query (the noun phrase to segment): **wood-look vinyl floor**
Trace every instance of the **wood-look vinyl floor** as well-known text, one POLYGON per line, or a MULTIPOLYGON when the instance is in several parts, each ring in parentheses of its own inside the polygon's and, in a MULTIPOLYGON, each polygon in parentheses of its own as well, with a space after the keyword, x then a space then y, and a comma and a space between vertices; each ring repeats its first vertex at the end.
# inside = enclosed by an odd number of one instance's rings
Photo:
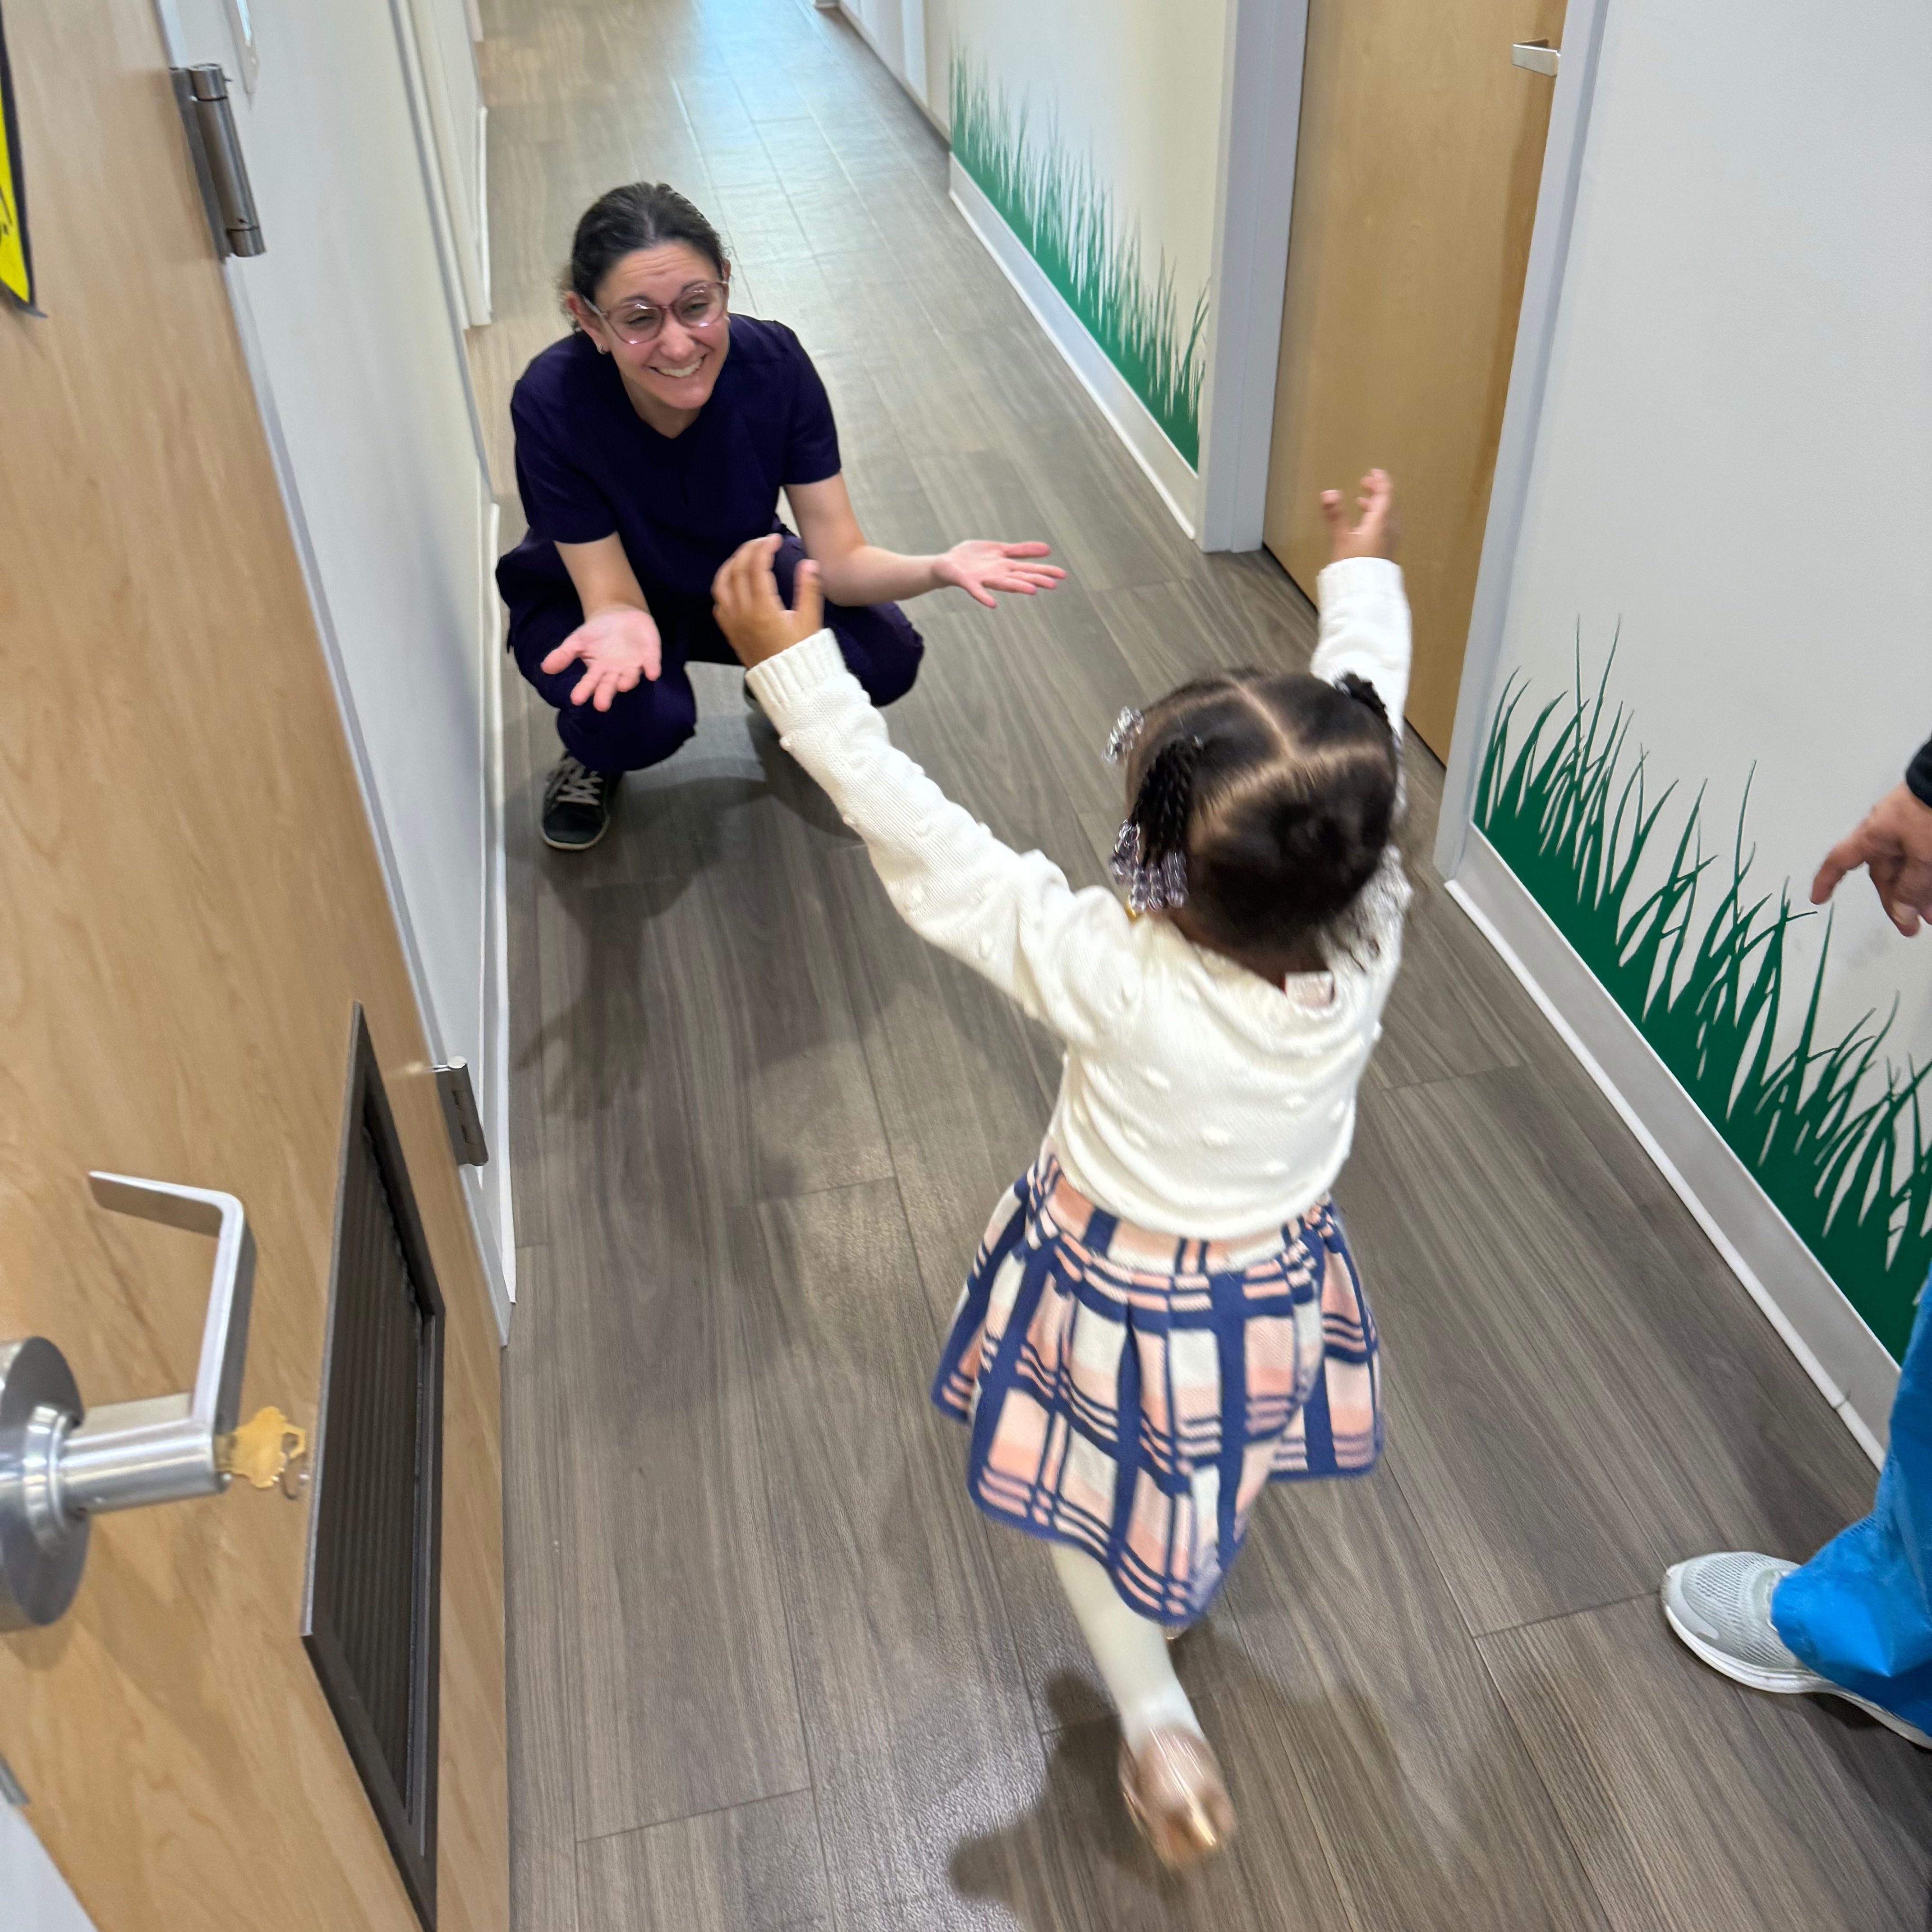
MULTIPOLYGON (((1702 1671, 1667 1636, 1653 1594, 1666 1560, 1741 1543, 1802 1554, 1867 1504, 1872 1472, 1607 1106, 1437 883, 1426 860, 1442 774, 1412 749, 1406 847, 1418 886, 1405 960, 1341 1188, 1388 1345, 1390 1451, 1370 1480, 1269 1496, 1224 1600, 1178 1660, 1226 1762, 1244 1819, 1232 1856, 1184 1885, 1157 1875, 1124 1822, 1113 1783, 1114 1730, 1042 1552, 980 1518, 960 1486, 961 1438, 925 1401, 938 1340, 990 1204, 1035 1150, 1058 1074, 1058 1050, 995 994, 899 925, 852 838, 720 670, 700 670, 701 728, 675 760, 628 782, 614 833, 592 854, 560 859, 535 839, 538 783, 556 749, 548 713, 507 675, 520 1299, 506 1362, 515 1922, 522 1932, 922 1932, 956 1928, 1889 1928, 1928 1924, 1932 1763, 1840 1707, 1755 1699, 1702 1671)), ((892 728, 934 776, 1010 839, 1049 849, 1078 882, 1098 880, 1118 806, 1099 750, 1117 707, 1220 663, 1300 661, 1313 635, 1307 602, 1267 556, 1203 558, 1184 537, 946 201, 941 144, 846 23, 791 0, 484 0, 496 322, 471 340, 494 470, 515 530, 506 398, 521 364, 557 332, 553 284, 581 206, 620 179, 670 178, 720 220, 736 256, 736 299, 800 329, 835 399, 854 502, 877 541, 923 550, 969 533, 1046 536, 1073 574, 1052 598, 989 612, 934 598, 914 607, 930 655, 892 728)))

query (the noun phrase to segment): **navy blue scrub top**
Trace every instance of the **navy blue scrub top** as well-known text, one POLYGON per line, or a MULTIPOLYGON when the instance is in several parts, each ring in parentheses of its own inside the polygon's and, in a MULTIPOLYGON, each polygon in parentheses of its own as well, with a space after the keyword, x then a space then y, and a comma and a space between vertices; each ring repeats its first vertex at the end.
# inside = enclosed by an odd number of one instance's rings
POLYGON ((662 621, 685 610, 709 618, 712 582, 718 568, 742 542, 773 530, 780 488, 828 479, 841 469, 836 427, 824 386, 795 334, 782 323, 733 315, 727 355, 711 394, 692 424, 676 438, 664 437, 636 413, 614 361, 577 332, 537 355, 516 384, 511 402, 518 485, 530 529, 524 540, 500 560, 496 578, 514 630, 524 615, 560 603, 580 608, 555 543, 588 543, 618 532, 647 602, 662 621))

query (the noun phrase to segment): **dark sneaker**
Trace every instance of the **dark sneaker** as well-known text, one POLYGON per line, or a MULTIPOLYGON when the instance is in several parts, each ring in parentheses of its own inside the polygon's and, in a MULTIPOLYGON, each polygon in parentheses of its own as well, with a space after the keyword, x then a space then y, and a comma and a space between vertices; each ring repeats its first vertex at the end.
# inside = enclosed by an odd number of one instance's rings
POLYGON ((545 781, 542 830, 544 842, 554 849, 570 851, 586 850, 599 842, 610 827, 612 803, 621 776, 592 772, 567 754, 554 767, 545 781))

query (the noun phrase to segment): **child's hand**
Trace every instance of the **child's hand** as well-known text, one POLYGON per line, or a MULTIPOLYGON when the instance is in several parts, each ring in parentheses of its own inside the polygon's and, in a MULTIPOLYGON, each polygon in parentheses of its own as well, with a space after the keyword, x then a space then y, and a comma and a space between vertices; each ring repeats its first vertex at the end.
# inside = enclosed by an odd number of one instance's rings
POLYGON ((740 660, 748 668, 778 655, 824 628, 821 595, 818 566, 808 560, 799 563, 794 580, 796 604, 789 611, 780 599, 771 562, 782 538, 775 534, 746 542, 720 568, 713 583, 714 611, 718 625, 740 660))
POLYGON ((1394 509, 1393 485, 1387 472, 1378 468, 1370 472, 1360 480, 1360 519, 1352 530, 1348 524, 1341 491, 1324 490, 1319 500, 1331 536, 1331 562, 1360 556, 1393 559, 1401 536, 1400 520, 1394 509))

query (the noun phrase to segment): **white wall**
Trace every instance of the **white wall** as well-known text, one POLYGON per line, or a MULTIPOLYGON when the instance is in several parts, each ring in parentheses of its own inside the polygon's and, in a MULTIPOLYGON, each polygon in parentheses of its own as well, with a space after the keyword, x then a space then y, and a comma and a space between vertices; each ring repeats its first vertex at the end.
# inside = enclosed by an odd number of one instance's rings
MULTIPOLYGON (((1019 228, 994 178, 1010 164, 1038 206, 1079 224, 1105 221, 1120 276, 1106 298, 1088 306, 1064 283, 1059 290, 1191 471, 1198 466, 1198 419, 1163 406, 1156 367, 1179 372, 1198 308, 1208 302, 1215 266, 1217 181, 1222 150, 1224 5, 1192 0, 949 0, 945 25, 948 64, 982 94, 992 110, 978 137, 950 92, 946 115, 956 160, 1010 224, 1019 228), (1167 352, 1144 362, 1118 346, 1156 317, 1167 328, 1167 352), (1138 268, 1127 267, 1126 251, 1138 248, 1138 268)), ((1210 333, 1204 326, 1189 365, 1197 386, 1205 376, 1210 333)), ((1018 236, 1052 277, 1053 262, 1022 231, 1018 236)), ((929 58, 934 32, 928 13, 929 58)))
MULTIPOLYGON (((1932 14, 1913 0, 1872 0, 1841 9, 1720 0, 1688 10, 1658 0, 1617 0, 1609 8, 1578 196, 1497 676, 1527 680, 1533 707, 1571 685, 1580 637, 1585 676, 1594 682, 1618 636, 1610 696, 1629 709, 1653 798, 1672 781, 1679 789, 1659 824, 1670 842, 1701 787, 1704 850, 1724 869, 1748 782, 1754 896, 1790 885, 1801 903, 1821 853, 1899 773, 1932 721, 1932 251, 1925 244, 1932 181, 1932 14)), ((1899 1065, 1932 1060, 1932 944, 1899 942, 1862 880, 1841 890, 1822 987, 1820 1032, 1827 1038, 1898 1006, 1886 1049, 1899 1065)), ((1897 1336, 1901 1282, 1828 1261, 1856 1306, 1897 1336)), ((1784 958, 1794 994, 1809 989, 1826 928, 1820 918, 1794 929, 1784 958)), ((1632 900, 1662 875, 1666 856, 1653 841, 1632 900)), ((1786 1010, 1777 1046, 1795 1036, 1802 1010, 1786 1010)), ((1693 926, 1701 932, 1718 895, 1705 890, 1693 926)))
POLYGON ((431 199, 440 238, 459 291, 464 319, 471 326, 487 323, 490 318, 484 106, 468 9, 458 0, 408 0, 404 17, 410 29, 405 51, 422 125, 432 149, 431 199))
POLYGON ((80 1906, 67 1882, 29 1826, 26 1811, 0 1797, 0 1901, 4 1902, 6 1932, 96 1932, 92 1923, 80 1906))
MULTIPOLYGON (((408 84, 417 22, 435 9, 468 48, 461 0, 255 0, 251 10, 260 68, 252 98, 236 99, 236 117, 267 246, 262 256, 229 264, 230 280, 326 640, 333 652, 434 1053, 466 1060, 476 1073, 494 1159, 464 1174, 488 1266, 507 1316, 508 1233, 500 981, 494 739, 497 608, 490 583, 492 499, 460 330, 463 315, 438 230, 434 134, 408 84)), ((175 58, 238 66, 226 0, 160 0, 175 58)))

